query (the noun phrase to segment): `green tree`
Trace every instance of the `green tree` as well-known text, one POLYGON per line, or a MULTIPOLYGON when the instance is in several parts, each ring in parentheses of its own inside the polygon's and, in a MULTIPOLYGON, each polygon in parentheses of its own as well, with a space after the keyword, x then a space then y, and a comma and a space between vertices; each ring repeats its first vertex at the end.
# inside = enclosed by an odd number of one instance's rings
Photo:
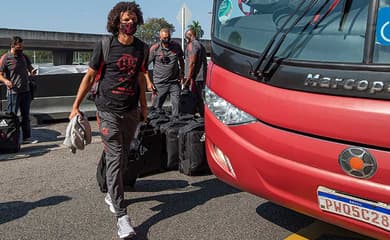
POLYGON ((33 63, 38 64, 49 63, 53 63, 53 56, 52 51, 44 50, 25 50, 24 53, 29 57, 32 62, 33 63))
POLYGON ((188 25, 188 28, 194 30, 194 32, 195 32, 198 39, 202 38, 204 34, 204 32, 199 22, 200 21, 193 21, 192 24, 188 25))
POLYGON ((159 32, 161 28, 165 28, 169 29, 172 34, 175 30, 175 28, 173 24, 168 23, 165 19, 166 18, 148 18, 144 24, 140 26, 135 35, 150 45, 157 41, 159 38, 159 32))

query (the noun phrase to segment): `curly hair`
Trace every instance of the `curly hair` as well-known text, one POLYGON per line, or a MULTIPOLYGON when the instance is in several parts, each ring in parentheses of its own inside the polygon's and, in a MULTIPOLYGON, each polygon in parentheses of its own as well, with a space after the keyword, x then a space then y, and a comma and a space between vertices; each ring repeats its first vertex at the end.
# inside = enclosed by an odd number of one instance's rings
POLYGON ((115 35, 119 32, 118 26, 120 22, 120 19, 121 13, 125 12, 129 12, 137 14, 136 15, 138 20, 137 25, 142 25, 144 22, 143 18, 143 14, 141 10, 139 5, 134 2, 124 2, 124 1, 116 4, 111 10, 108 15, 107 20, 107 31, 115 35))

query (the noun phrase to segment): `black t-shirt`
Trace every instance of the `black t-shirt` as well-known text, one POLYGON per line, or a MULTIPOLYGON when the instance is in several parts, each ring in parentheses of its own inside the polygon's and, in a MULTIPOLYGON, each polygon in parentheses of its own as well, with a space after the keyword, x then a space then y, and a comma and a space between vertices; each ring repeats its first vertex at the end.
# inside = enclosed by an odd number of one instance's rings
POLYGON ((204 47, 198 40, 195 39, 189 43, 185 51, 185 60, 186 58, 185 66, 186 72, 185 70, 186 76, 186 78, 190 78, 196 81, 204 81, 206 78, 207 64, 206 51, 204 47), (193 75, 188 77, 190 58, 192 55, 196 55, 196 59, 193 75))
MULTIPOLYGON (((131 45, 122 45, 114 35, 111 45, 108 57, 100 82, 98 94, 95 101, 98 111, 115 112, 121 113, 130 111, 138 106, 139 94, 138 76, 140 72, 146 72, 148 59, 148 46, 136 37, 131 45)), ((101 41, 95 47, 88 66, 97 71, 103 58, 102 47, 101 41)))

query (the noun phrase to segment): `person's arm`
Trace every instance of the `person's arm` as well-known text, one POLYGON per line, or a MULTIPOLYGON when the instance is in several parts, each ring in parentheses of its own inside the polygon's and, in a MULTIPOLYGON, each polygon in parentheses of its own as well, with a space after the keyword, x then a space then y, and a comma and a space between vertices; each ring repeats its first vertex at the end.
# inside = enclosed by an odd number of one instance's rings
POLYGON ((29 57, 28 56, 23 54, 26 61, 27 66, 27 70, 28 70, 30 76, 32 76, 36 74, 36 69, 35 71, 32 65, 32 63, 29 57))
POLYGON ((141 121, 146 121, 147 117, 147 108, 146 93, 146 86, 145 79, 146 73, 142 72, 141 71, 138 75, 138 81, 140 93, 139 98, 141 114, 141 121))
POLYGON ((13 83, 11 81, 4 77, 4 76, 3 72, 0 72, 0 82, 4 83, 8 89, 12 89, 13 87, 13 83))
POLYGON ((197 55, 195 54, 191 54, 189 57, 189 64, 188 68, 187 79, 185 81, 185 85, 188 86, 191 84, 192 80, 194 80, 193 78, 195 70, 195 64, 197 60, 197 55))
POLYGON ((185 84, 184 83, 185 67, 184 57, 184 54, 180 45, 178 44, 176 44, 177 58, 178 58, 179 66, 179 80, 181 85, 185 84))
POLYGON ((8 89, 9 89, 13 88, 13 84, 10 80, 5 77, 4 72, 6 68, 5 63, 6 62, 5 59, 5 55, 3 55, 2 57, 1 55, 0 64, 0 82, 4 83, 8 89))
MULTIPOLYGON (((150 77, 149 73, 148 72, 150 71, 148 71, 145 73, 146 83, 148 91, 152 91, 153 95, 157 95, 157 90, 153 82, 150 77)), ((153 65, 155 63, 156 51, 155 51, 158 46, 158 44, 155 44, 150 48, 148 57, 147 66, 149 66, 153 61, 153 65)))
POLYGON ((153 91, 153 84, 150 78, 148 71, 147 70, 144 74, 144 75, 146 82, 147 90, 149 91, 153 91))
POLYGON ((147 111, 146 90, 146 81, 150 81, 148 82, 151 83, 148 72, 149 54, 149 49, 145 44, 144 49, 144 59, 143 59, 140 71, 138 75, 138 79, 139 91, 140 91, 139 95, 139 99, 141 114, 140 112, 141 121, 146 121, 147 119, 147 111))
POLYGON ((157 95, 158 93, 157 89, 154 84, 150 78, 149 73, 149 71, 146 71, 144 74, 144 75, 146 82, 147 90, 152 92, 153 95, 157 95))
POLYGON ((86 73, 83 78, 81 82, 75 99, 73 104, 72 109, 69 115, 69 119, 71 119, 75 116, 79 114, 80 114, 79 108, 81 103, 89 91, 92 87, 95 81, 95 78, 99 68, 101 67, 103 56, 102 45, 102 41, 99 41, 95 46, 91 58, 89 62, 89 66, 86 73))
POLYGON ((78 90, 76 98, 73 104, 71 113, 69 115, 69 119, 73 119, 72 118, 80 113, 79 107, 81 103, 91 88, 95 80, 96 71, 90 67, 89 67, 87 71, 82 80, 78 90))
MULTIPOLYGON (((150 78, 148 68, 147 68, 145 72, 144 71, 144 76, 146 80, 146 84, 148 92, 149 91, 153 91, 153 84, 150 78)), ((153 44, 149 50, 148 60, 146 62, 147 67, 150 65, 153 60, 154 56, 154 52, 153 49, 154 45, 153 44)))
POLYGON ((35 76, 36 74, 37 69, 35 69, 31 66, 33 65, 29 65, 27 69, 28 69, 30 76, 35 76))
POLYGON ((147 64, 149 66, 153 61, 153 64, 155 60, 156 50, 157 46, 158 48, 158 44, 155 44, 151 46, 149 50, 149 52, 147 64))
POLYGON ((13 87, 13 83, 11 81, 4 77, 3 72, 0 72, 0 82, 4 83, 8 89, 12 89, 13 87))
POLYGON ((183 57, 181 57, 178 59, 179 61, 180 70, 179 75, 180 83, 183 84, 184 82, 184 63, 185 65, 183 57))

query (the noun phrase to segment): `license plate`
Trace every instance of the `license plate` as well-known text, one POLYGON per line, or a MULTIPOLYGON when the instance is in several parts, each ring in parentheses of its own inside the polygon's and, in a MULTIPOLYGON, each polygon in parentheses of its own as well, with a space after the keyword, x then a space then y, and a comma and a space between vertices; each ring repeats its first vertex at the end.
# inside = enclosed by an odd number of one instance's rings
POLYGON ((385 230, 390 231, 390 207, 388 204, 375 202, 366 200, 351 196, 339 193, 333 190, 320 186, 317 190, 317 194, 319 206, 322 210, 358 220, 364 222, 374 225, 385 230))

